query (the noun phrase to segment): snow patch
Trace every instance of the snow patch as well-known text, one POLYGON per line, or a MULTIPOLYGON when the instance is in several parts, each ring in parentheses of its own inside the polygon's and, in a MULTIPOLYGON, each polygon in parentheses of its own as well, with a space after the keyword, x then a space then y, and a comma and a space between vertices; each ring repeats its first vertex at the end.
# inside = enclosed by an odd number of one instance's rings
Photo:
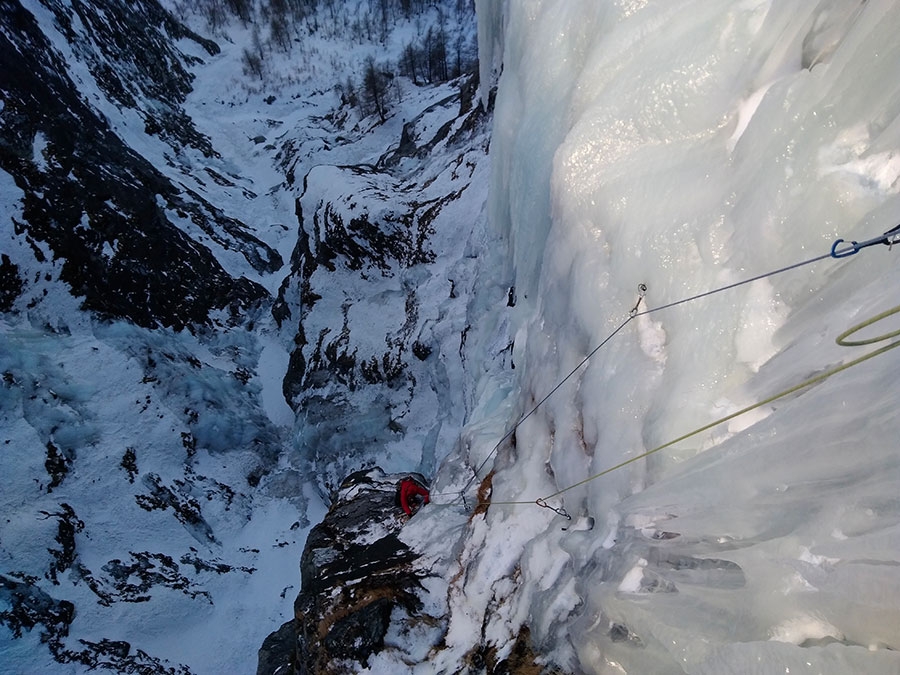
POLYGON ((770 631, 770 640, 800 645, 807 640, 821 640, 829 637, 839 641, 844 639, 843 633, 833 625, 824 619, 814 615, 800 615, 788 619, 773 627, 770 631))

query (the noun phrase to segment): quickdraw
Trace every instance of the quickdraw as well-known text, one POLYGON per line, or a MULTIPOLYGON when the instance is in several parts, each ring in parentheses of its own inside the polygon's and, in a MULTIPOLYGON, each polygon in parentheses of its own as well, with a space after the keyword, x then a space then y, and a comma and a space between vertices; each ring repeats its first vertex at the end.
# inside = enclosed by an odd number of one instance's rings
POLYGON ((546 508, 570 520, 572 519, 570 515, 563 507, 554 507, 546 503, 545 499, 539 498, 534 501, 537 505, 543 508, 546 508))
POLYGON ((842 239, 837 239, 833 244, 831 250, 831 257, 836 258, 842 258, 851 256, 857 253, 864 248, 882 243, 890 248, 894 243, 900 243, 900 224, 884 233, 885 235, 861 242, 853 241, 849 243, 849 247, 838 251, 838 247, 842 244, 847 243, 842 239))

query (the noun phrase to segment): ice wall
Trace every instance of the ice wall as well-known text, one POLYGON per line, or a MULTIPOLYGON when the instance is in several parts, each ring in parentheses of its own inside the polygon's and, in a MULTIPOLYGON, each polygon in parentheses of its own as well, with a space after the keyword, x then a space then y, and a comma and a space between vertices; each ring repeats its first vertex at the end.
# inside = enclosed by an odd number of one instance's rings
MULTIPOLYGON (((515 313, 518 410, 524 413, 630 314, 641 282, 649 287, 642 308, 655 307, 828 252, 834 239, 865 240, 900 223, 900 41, 900 5, 889 1, 775 1, 524 0, 508 4, 502 21, 503 40, 483 29, 481 41, 504 46, 495 110, 491 220, 510 242, 509 275, 519 294, 515 313)), ((853 367, 806 389, 552 499, 574 516, 596 519, 592 531, 562 531, 565 522, 534 506, 492 506, 486 535, 472 536, 466 556, 473 580, 460 582, 470 611, 485 613, 498 645, 524 621, 543 650, 575 672, 898 672, 900 623, 900 463, 893 417, 900 398, 898 349, 853 367)), ((493 500, 529 500, 550 494, 866 352, 834 346, 840 331, 898 303, 898 251, 880 245, 843 260, 828 259, 716 295, 636 318, 524 424, 498 455, 493 500)), ((895 330, 888 319, 869 329, 868 336, 895 330)), ((491 448, 472 448, 480 458, 491 448)))

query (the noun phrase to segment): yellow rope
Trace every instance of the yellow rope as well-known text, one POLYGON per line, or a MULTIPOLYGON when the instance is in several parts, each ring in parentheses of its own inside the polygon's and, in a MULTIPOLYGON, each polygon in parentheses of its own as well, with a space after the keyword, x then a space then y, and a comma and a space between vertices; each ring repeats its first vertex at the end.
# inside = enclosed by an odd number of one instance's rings
POLYGON ((900 335, 900 329, 895 331, 871 338, 863 340, 851 341, 846 340, 846 338, 864 328, 874 324, 887 317, 900 312, 900 305, 891 309, 885 311, 871 318, 852 327, 840 335, 836 339, 836 343, 841 346, 862 346, 884 341, 896 336, 900 335))
MULTIPOLYGON (((556 497, 660 451, 725 422, 825 380, 838 373, 848 369, 900 346, 900 341, 895 341, 858 358, 825 371, 791 387, 717 420, 698 428, 675 439, 635 456, 540 499, 528 501, 491 501, 483 505, 537 504, 556 511, 562 515, 567 515, 564 509, 555 509, 546 504, 546 500, 556 497)), ((864 340, 848 341, 847 337, 900 311, 899 305, 855 325, 836 338, 836 343, 841 346, 860 346, 884 341, 900 335, 900 329, 864 340)))

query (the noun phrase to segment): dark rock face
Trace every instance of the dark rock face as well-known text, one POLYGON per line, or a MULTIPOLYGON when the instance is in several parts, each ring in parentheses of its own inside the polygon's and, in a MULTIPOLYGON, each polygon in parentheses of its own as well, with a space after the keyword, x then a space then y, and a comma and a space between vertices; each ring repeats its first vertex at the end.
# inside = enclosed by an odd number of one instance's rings
POLYGON ((422 605, 414 592, 421 584, 411 566, 416 556, 397 536, 403 522, 400 509, 396 502, 396 488, 403 475, 386 475, 378 468, 352 474, 343 483, 336 501, 323 522, 310 532, 301 561, 302 590, 295 603, 295 618, 298 628, 296 672, 300 674, 341 672, 340 660, 351 659, 364 665, 368 657, 382 648, 392 612, 396 608, 414 617, 422 605))
MULTIPOLYGON (((423 462, 411 456, 407 464, 429 472, 438 427, 449 419, 428 420, 416 414, 416 402, 446 387, 448 350, 462 351, 442 342, 460 329, 454 317, 462 303, 443 304, 436 285, 448 286, 450 301, 463 296, 453 292, 454 278, 478 253, 461 251, 465 236, 451 241, 448 234, 471 226, 455 217, 486 150, 487 129, 482 109, 470 107, 470 91, 475 80, 460 80, 457 91, 426 108, 405 126, 399 150, 385 154, 375 165, 316 165, 303 176, 303 190, 294 207, 300 227, 288 274, 281 285, 271 312, 283 331, 293 331, 294 346, 282 384, 285 400, 306 421, 295 442, 307 473, 315 476, 323 496, 333 490, 342 477, 402 439, 410 446, 421 441, 423 462), (390 318, 374 323, 370 317, 378 315, 390 318)), ((300 159, 285 157, 285 169, 292 172, 300 159)))
POLYGON ((190 675, 190 671, 182 666, 170 666, 138 649, 133 651, 129 642, 104 639, 97 641, 79 640, 81 649, 67 649, 64 642, 76 614, 75 606, 67 601, 54 598, 39 588, 37 579, 22 575, 0 575, 0 601, 9 608, 0 613, 0 621, 8 627, 16 637, 21 637, 23 630, 29 631, 39 627, 41 632, 41 641, 46 644, 54 658, 60 663, 72 663, 86 666, 89 671, 99 668, 125 673, 180 675, 190 675))
POLYGON ((422 604, 417 595, 421 587, 422 572, 414 570, 415 554, 397 537, 405 517, 396 500, 397 485, 407 474, 385 474, 379 467, 351 474, 342 484, 336 499, 323 522, 311 530, 301 560, 302 589, 295 602, 295 619, 267 639, 260 651, 259 674, 294 672, 300 675, 346 673, 348 659, 365 666, 369 657, 383 648, 389 626, 399 613, 412 622, 421 616, 422 604), (288 664, 288 644, 297 645, 288 664))
POLYGON ((198 43, 209 56, 220 52, 217 43, 198 36, 174 19, 156 1, 124 4, 115 0, 73 0, 64 4, 50 0, 41 1, 53 13, 57 26, 79 58, 83 60, 108 99, 119 105, 137 110, 144 120, 146 133, 155 133, 180 144, 196 148, 208 156, 215 154, 208 139, 194 129, 192 121, 179 107, 190 90, 193 77, 185 66, 199 60, 195 57, 186 57, 174 48, 171 40, 188 39, 198 43), (85 27, 83 33, 74 29, 75 24, 85 27), (157 105, 147 106, 146 101, 152 101, 157 105))
POLYGON ((74 619, 75 613, 74 605, 68 601, 55 599, 37 586, 37 579, 27 577, 17 578, 0 574, 0 597, 9 608, 0 613, 0 620, 12 631, 14 636, 21 637, 23 629, 30 630, 38 626, 42 626, 42 641, 49 643, 52 649, 59 647, 61 639, 67 635, 69 626, 74 619))
MULTIPOLYGON (((105 317, 126 319, 145 327, 161 325, 177 329, 208 322, 211 310, 228 308, 236 317, 269 297, 257 283, 228 275, 208 249, 172 223, 166 209, 188 219, 221 245, 241 251, 251 267, 269 272, 282 264, 277 253, 195 194, 181 193, 164 175, 125 144, 101 114, 78 92, 62 55, 50 43, 33 15, 14 0, 1 0, 0 5, 0 60, 4 65, 0 79, 5 101, 0 113, 0 167, 11 175, 23 193, 21 222, 14 218, 14 236, 28 243, 38 264, 62 258, 60 277, 83 302, 83 307, 105 317)), ((164 47, 171 38, 186 37, 197 40, 211 53, 216 47, 183 29, 155 3, 57 3, 46 0, 61 33, 71 39, 74 55, 83 57, 101 89, 113 103, 143 111, 156 109, 156 119, 145 113, 145 122, 176 147, 189 146, 209 155, 213 152, 208 140, 197 132, 179 106, 190 89, 190 77, 171 47, 164 47), (75 14, 90 36, 90 46, 74 34, 72 27, 75 14)), ((22 293, 11 276, 17 261, 4 258, 4 299, 22 293)))
POLYGON ((289 675, 294 672, 294 655, 297 638, 296 628, 293 619, 284 624, 276 631, 267 636, 258 652, 258 660, 257 675, 289 675))
POLYGON ((12 309, 16 299, 20 296, 23 286, 23 282, 19 275, 18 266, 12 263, 8 255, 2 254, 0 257, 0 312, 8 312, 12 309))

